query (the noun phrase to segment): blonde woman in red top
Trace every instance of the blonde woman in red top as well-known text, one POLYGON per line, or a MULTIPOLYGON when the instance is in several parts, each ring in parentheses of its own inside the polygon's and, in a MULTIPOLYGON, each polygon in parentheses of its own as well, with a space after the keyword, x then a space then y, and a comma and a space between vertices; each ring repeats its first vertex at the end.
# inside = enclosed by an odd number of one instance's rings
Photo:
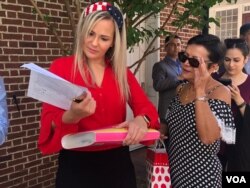
POLYGON ((124 21, 121 12, 114 6, 108 3, 100 2, 88 6, 84 11, 79 21, 77 32, 77 37, 75 55, 70 57, 63 57, 54 61, 50 67, 50 71, 75 84, 88 88, 88 93, 77 97, 77 98, 83 101, 79 103, 72 102, 70 109, 66 111, 47 104, 43 104, 41 120, 41 127, 39 139, 39 148, 43 154, 47 154, 59 152, 58 167, 56 182, 56 188, 78 188, 82 187, 93 188, 101 187, 118 188, 135 188, 136 184, 134 168, 130 158, 129 149, 129 145, 136 144, 141 141, 149 127, 158 128, 159 126, 157 111, 153 105, 146 96, 132 73, 126 68, 126 35, 124 21), (66 150, 61 147, 61 138, 66 134, 98 129, 112 126, 115 125, 128 128, 128 134, 124 141, 124 146, 111 145, 105 146, 93 146, 71 150, 66 150), (134 118, 130 121, 126 121, 126 104, 129 104, 134 114, 134 118))

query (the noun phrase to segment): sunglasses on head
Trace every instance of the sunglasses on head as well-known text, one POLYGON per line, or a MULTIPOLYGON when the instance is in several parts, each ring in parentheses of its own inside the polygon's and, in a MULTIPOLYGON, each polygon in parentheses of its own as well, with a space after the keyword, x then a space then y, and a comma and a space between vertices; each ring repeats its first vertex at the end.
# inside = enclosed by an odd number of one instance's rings
POLYGON ((178 55, 178 60, 179 58, 180 62, 185 63, 187 59, 190 65, 191 66, 195 68, 199 67, 199 63, 200 64, 198 60, 195 58, 189 58, 186 54, 185 56, 185 52, 179 52, 178 55))
POLYGON ((241 46, 245 46, 243 45, 247 46, 247 44, 245 40, 244 39, 232 38, 228 38, 230 39, 225 39, 224 42, 227 48, 233 48, 237 47, 236 48, 241 46))

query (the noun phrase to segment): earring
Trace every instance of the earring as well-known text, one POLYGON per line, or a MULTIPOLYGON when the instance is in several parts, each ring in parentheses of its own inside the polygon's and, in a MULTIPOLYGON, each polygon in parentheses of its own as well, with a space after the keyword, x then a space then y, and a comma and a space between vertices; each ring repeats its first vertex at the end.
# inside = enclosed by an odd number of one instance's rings
POLYGON ((214 68, 213 73, 217 73, 218 74, 219 73, 219 69, 215 69, 214 68))

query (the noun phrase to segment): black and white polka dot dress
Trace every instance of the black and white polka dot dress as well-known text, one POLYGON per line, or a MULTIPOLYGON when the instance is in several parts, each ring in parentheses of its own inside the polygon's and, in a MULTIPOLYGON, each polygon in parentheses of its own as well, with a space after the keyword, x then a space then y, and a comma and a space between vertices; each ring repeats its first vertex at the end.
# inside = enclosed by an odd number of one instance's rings
MULTIPOLYGON (((195 106, 194 102, 182 105, 178 94, 172 101, 166 116, 166 122, 169 128, 169 145, 168 150, 170 165, 170 169, 171 181, 173 188, 218 188, 222 187, 222 168, 217 155, 220 145, 220 139, 211 144, 207 145, 203 144, 198 137, 195 120, 195 106)), ((232 117, 232 113, 229 105, 222 101, 214 99, 209 99, 209 105, 215 116, 227 126, 232 127, 234 126, 232 117)))

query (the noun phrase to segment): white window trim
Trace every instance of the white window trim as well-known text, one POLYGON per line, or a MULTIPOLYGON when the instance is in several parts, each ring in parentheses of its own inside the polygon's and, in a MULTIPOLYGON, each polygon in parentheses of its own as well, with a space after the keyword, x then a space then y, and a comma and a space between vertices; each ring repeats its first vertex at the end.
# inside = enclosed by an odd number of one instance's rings
MULTIPOLYGON (((238 9, 238 18, 237 22, 240 23, 242 23, 242 15, 243 5, 231 4, 229 5, 227 5, 223 6, 211 8, 209 12, 210 17, 211 17, 215 18, 216 14, 216 12, 221 11, 234 9, 238 9)), ((209 33, 214 34, 215 34, 215 30, 216 26, 214 23, 211 23, 210 26, 209 33)), ((238 37, 239 35, 239 31, 241 24, 238 24, 237 33, 238 37)))
MULTIPOLYGON (((216 12, 220 11, 233 9, 237 8, 238 10, 238 21, 237 36, 239 36, 239 30, 241 26, 242 20, 242 15, 245 13, 250 13, 250 9, 249 11, 244 11, 244 9, 246 6, 250 6, 250 3, 242 2, 241 4, 239 0, 236 4, 222 4, 214 6, 215 7, 210 8, 209 13, 210 17, 211 17, 215 18, 216 12)), ((216 26, 214 23, 211 23, 210 26, 209 33, 214 34, 215 34, 215 30, 216 26)))

